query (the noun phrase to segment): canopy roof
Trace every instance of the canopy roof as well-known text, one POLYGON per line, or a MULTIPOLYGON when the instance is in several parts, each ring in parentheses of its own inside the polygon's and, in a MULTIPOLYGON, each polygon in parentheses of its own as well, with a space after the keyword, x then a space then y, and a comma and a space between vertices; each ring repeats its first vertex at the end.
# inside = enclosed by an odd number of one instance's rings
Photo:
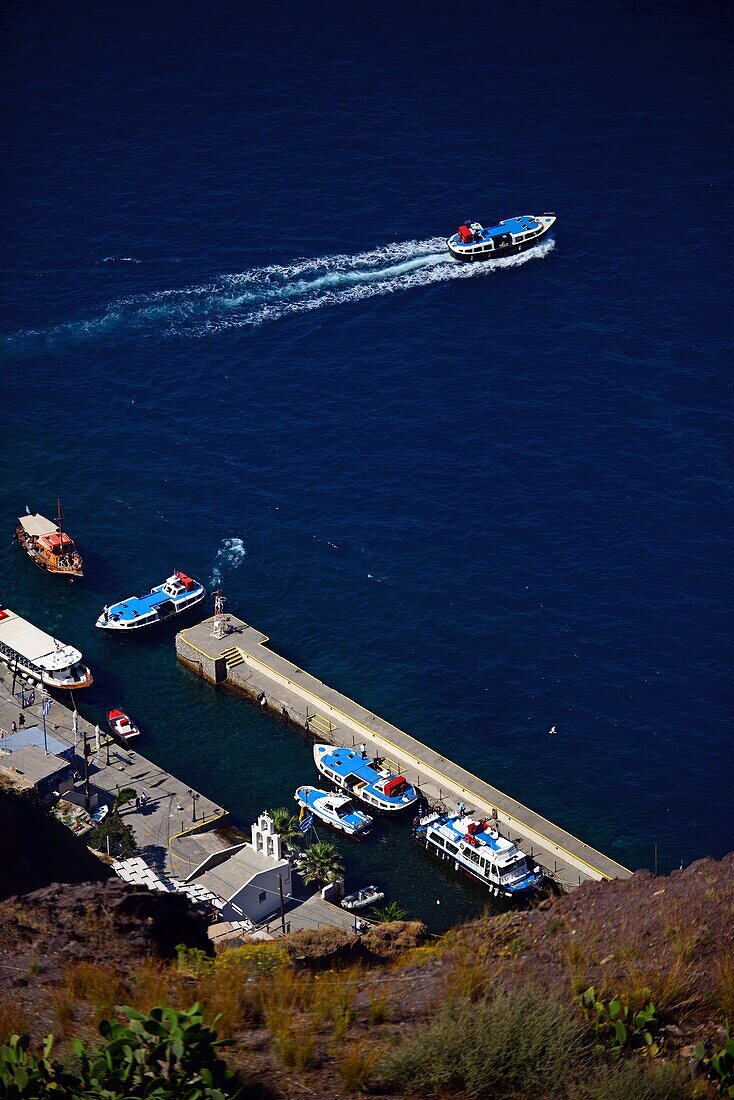
POLYGON ((55 533, 43 536, 38 540, 42 545, 50 549, 61 548, 68 546, 74 546, 74 540, 65 533, 55 533))
POLYGON ((49 535, 57 532, 57 527, 56 523, 37 513, 36 514, 23 516, 19 518, 20 524, 29 536, 37 537, 49 535))

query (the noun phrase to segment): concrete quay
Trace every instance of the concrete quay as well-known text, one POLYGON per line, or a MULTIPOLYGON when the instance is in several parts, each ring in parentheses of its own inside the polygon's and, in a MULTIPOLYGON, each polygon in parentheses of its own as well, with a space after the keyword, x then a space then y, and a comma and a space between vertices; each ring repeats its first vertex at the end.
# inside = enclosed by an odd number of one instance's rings
POLYGON ((208 682, 240 692, 285 720, 303 729, 316 740, 350 746, 365 744, 370 755, 379 755, 423 791, 429 801, 453 804, 463 801, 486 816, 496 812, 502 831, 536 859, 563 889, 572 889, 585 881, 630 877, 630 870, 437 752, 327 685, 267 647, 268 637, 232 614, 224 615, 225 637, 213 637, 214 617, 181 631, 176 638, 176 650, 179 661, 208 682))
MULTIPOLYGON (((136 809, 134 802, 122 808, 121 817, 133 830, 141 855, 161 872, 172 877, 180 877, 189 866, 195 866, 214 850, 223 847, 225 843, 212 831, 227 821, 229 812, 146 758, 137 748, 146 741, 144 732, 128 746, 116 743, 107 731, 100 728, 98 750, 95 726, 78 715, 76 740, 73 728, 73 710, 53 698, 46 720, 47 735, 68 747, 76 746, 74 765, 78 778, 73 792, 77 795, 85 793, 84 742, 85 733, 89 750, 89 783, 95 809, 97 800, 111 802, 118 787, 132 786, 139 795, 147 794, 148 800, 145 808, 136 809)), ((0 729, 9 731, 23 713, 26 729, 34 727, 43 730, 42 691, 35 688, 35 703, 21 708, 20 700, 12 694, 12 673, 0 667, 0 729)), ((23 686, 18 682, 16 692, 23 686)))

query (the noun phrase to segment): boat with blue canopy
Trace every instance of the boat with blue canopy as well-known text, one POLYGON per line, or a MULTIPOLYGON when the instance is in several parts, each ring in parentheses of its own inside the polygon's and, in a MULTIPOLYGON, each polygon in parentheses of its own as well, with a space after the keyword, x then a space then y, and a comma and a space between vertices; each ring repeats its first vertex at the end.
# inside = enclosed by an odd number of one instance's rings
POLYGON ((149 627, 188 611, 206 598, 207 592, 203 585, 186 574, 176 571, 161 584, 152 588, 148 595, 140 597, 134 596, 105 607, 95 623, 98 628, 111 631, 131 631, 149 627))
POLYGON ((549 232, 556 220, 556 216, 552 214, 536 215, 521 215, 505 220, 486 228, 476 221, 464 223, 446 242, 449 251, 454 258, 463 262, 474 262, 514 255, 533 247, 549 232))
POLYGON ((297 788, 294 797, 305 810, 335 829, 355 838, 360 838, 369 834, 374 823, 372 818, 357 808, 349 797, 336 793, 332 793, 307 785, 297 788))
POLYGON ((419 797, 419 791, 407 781, 405 777, 390 769, 380 757, 370 758, 359 750, 325 744, 316 744, 313 750, 315 763, 319 771, 337 787, 367 804, 372 808, 388 812, 401 811, 414 805, 419 797))
POLYGON ((433 811, 414 820, 413 833, 416 840, 434 853, 454 864, 455 870, 461 870, 484 885, 495 896, 510 899, 527 898, 539 890, 545 877, 541 868, 512 841, 501 835, 497 820, 473 816, 472 812, 462 805, 455 813, 433 811))

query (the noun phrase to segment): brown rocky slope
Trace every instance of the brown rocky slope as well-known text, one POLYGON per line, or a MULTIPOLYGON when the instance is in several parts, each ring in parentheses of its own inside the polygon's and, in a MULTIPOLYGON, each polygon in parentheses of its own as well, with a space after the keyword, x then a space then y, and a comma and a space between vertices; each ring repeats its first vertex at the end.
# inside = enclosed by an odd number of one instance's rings
POLYGON ((293 937, 282 944, 253 944, 208 958, 204 930, 183 899, 144 893, 119 882, 48 888, 0 905, 0 1030, 27 1029, 36 1041, 52 1029, 64 1044, 72 1035, 91 1036, 101 1015, 116 1014, 123 1003, 145 1010, 162 1001, 183 1007, 199 999, 208 1018, 220 1013, 219 1032, 236 1040, 227 1057, 252 1081, 260 1082, 258 1095, 340 1097, 368 1090, 382 1095, 561 1096, 675 1097, 717 1095, 695 1059, 696 1042, 713 1051, 724 1043, 726 1018, 734 1019, 734 854, 721 861, 706 859, 659 879, 641 871, 626 881, 591 884, 534 910, 475 921, 430 941, 422 925, 402 923, 375 929, 362 939, 334 931, 293 937), (658 1018, 655 1065, 650 1067, 631 1049, 636 1085, 615 1080, 595 1094, 574 1069, 567 1086, 495 1084, 489 1092, 477 1077, 437 1073, 411 1094, 409 1079, 381 1074, 380 1066, 423 1036, 426 1053, 432 1050, 430 1024, 447 1004, 478 1014, 500 996, 509 1007, 536 995, 579 1035, 589 1032, 590 1077, 619 1072, 593 1053, 594 1032, 578 1005, 578 994, 591 985, 606 1004, 616 997, 633 1012, 653 1000, 658 1018), (657 1090, 644 1092, 660 1065, 674 1075, 657 1090), (176 962, 169 961, 177 942, 190 947, 176 962))

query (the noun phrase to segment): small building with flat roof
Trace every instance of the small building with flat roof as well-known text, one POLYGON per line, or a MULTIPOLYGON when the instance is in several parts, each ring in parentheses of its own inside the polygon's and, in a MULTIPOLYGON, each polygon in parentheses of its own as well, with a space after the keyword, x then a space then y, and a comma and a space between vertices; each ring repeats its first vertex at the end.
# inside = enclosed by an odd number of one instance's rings
POLYGON ((33 745, 55 756, 63 756, 71 762, 74 757, 74 747, 63 743, 48 732, 45 736, 41 727, 34 725, 21 727, 14 732, 0 730, 0 753, 12 753, 25 746, 33 745))
POLYGON ((55 755, 34 744, 25 744, 8 753, 0 749, 0 772, 15 785, 25 789, 34 788, 42 798, 48 798, 72 784, 73 763, 65 757, 55 755))

